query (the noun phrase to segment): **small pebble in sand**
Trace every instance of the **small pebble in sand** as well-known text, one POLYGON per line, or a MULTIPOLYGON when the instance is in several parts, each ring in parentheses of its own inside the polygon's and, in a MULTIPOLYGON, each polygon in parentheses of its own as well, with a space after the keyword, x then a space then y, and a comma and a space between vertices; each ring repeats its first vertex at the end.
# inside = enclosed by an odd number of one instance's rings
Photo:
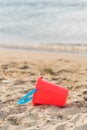
POLYGON ((87 89, 84 89, 83 92, 83 94, 87 95, 87 89))
POLYGON ((87 95, 84 95, 84 100, 87 101, 87 95))
POLYGON ((9 80, 2 80, 2 83, 7 83, 5 84, 10 83, 13 81, 9 80))

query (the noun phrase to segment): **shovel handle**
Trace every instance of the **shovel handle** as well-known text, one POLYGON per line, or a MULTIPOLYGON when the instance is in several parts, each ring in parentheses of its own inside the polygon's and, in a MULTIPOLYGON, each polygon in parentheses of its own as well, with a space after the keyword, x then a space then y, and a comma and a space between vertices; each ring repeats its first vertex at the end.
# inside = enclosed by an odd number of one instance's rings
POLYGON ((29 92, 23 97, 19 100, 18 99, 18 104, 22 104, 20 105, 25 104, 31 101, 32 99, 32 95, 38 90, 34 89, 29 92))

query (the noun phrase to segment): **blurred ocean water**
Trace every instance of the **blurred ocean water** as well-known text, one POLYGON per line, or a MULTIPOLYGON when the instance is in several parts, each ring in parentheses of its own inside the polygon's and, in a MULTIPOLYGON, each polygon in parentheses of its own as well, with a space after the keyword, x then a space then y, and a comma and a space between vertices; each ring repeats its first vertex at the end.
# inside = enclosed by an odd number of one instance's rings
POLYGON ((44 43, 65 43, 63 44, 70 43, 74 44, 76 43, 87 44, 87 0, 0 0, 0 44, 6 44, 11 43, 12 45, 15 44, 23 45, 24 44, 25 46, 29 44, 44 43))

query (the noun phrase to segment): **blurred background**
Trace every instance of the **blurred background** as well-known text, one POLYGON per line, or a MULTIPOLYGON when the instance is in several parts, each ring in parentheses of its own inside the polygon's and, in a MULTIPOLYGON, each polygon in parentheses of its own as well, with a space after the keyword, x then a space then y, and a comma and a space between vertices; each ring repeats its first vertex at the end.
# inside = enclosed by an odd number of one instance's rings
MULTIPOLYGON (((3 46, 7 46, 14 47, 12 46, 18 47, 18 46, 23 48, 24 47, 33 46, 38 47, 39 43, 43 48, 43 44, 50 44, 51 48, 52 48, 56 49, 58 44, 62 44, 67 46, 67 44, 71 46, 72 45, 77 45, 77 44, 81 46, 80 48, 82 48, 87 51, 87 27, 86 29, 87 23, 87 1, 85 0, 37 0, 0 0, 0 45, 3 46), (53 44, 56 45, 54 48, 53 44)), ((46 48, 48 46, 47 45, 44 47, 46 48)))

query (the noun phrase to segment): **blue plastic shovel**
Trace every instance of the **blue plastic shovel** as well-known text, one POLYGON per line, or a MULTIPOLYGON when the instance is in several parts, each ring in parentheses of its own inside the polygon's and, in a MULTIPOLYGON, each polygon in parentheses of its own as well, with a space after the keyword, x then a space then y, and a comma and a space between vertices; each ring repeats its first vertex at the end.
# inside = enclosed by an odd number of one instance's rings
POLYGON ((31 101, 33 97, 32 96, 37 90, 38 89, 34 89, 32 90, 19 100, 18 99, 18 104, 22 104, 20 105, 25 104, 31 101))

